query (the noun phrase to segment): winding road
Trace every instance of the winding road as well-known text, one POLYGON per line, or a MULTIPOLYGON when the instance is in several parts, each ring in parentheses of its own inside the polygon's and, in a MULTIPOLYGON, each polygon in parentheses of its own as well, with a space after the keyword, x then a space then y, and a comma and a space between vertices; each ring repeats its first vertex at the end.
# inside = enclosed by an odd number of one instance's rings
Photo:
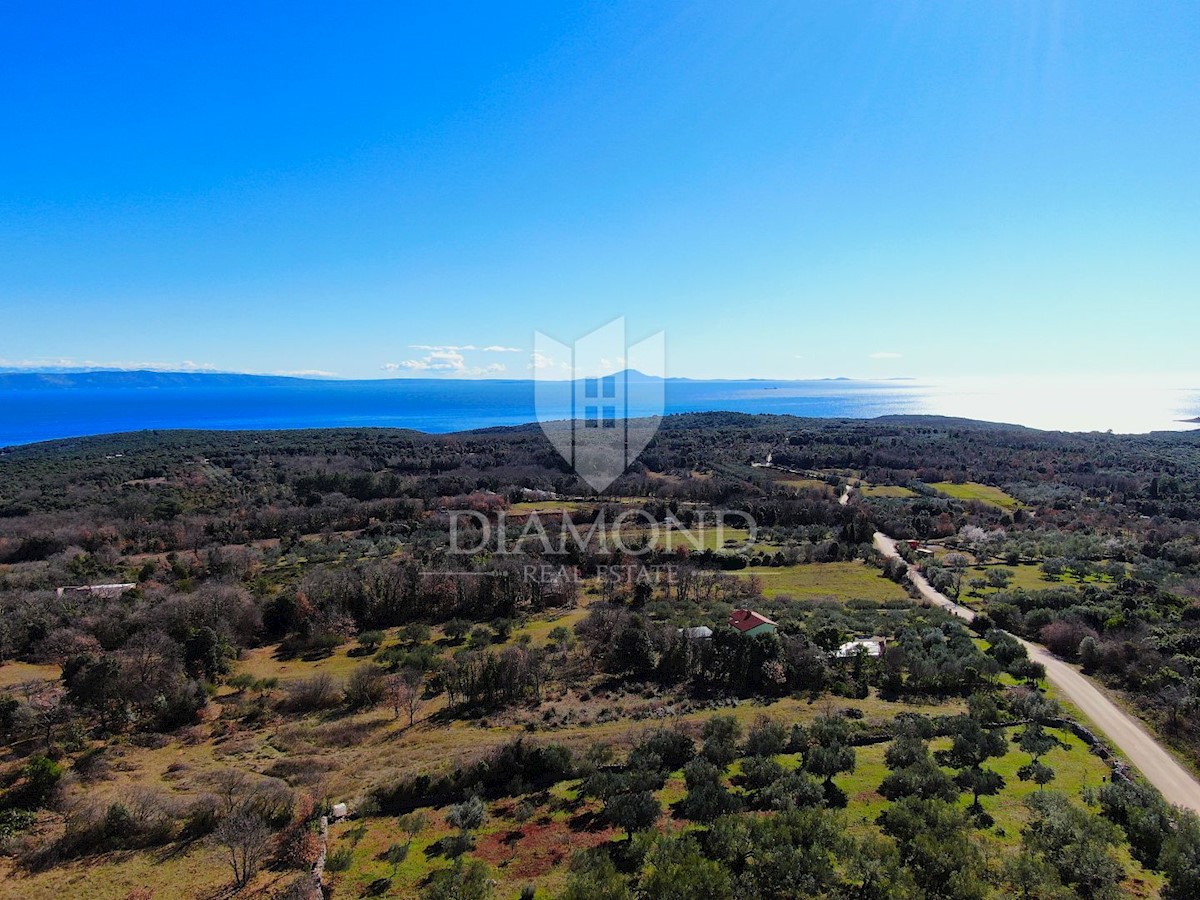
MULTIPOLYGON (((1158 743, 1142 724, 1115 704, 1106 694, 1076 668, 1036 644, 1017 638, 1027 650, 1030 658, 1045 667, 1048 679, 1067 699, 1078 707, 1091 721, 1172 804, 1200 813, 1200 783, 1158 743)), ((954 602, 932 587, 922 574, 909 566, 908 577, 922 598, 944 608, 968 622, 976 618, 973 611, 954 602)), ((874 545, 885 558, 900 558, 896 541, 880 532, 874 534, 874 545)), ((843 494, 842 503, 849 497, 843 494)))

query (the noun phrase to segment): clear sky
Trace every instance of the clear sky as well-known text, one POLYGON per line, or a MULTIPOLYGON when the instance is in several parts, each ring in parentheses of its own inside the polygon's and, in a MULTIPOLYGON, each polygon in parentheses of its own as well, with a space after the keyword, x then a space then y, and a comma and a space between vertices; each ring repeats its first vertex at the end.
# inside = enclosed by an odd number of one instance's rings
POLYGON ((1200 4, 1193 2, 807 2, 399 3, 65 3, 31 0, 0 9, 0 366, 39 364, 199 367, 258 372, 329 372, 344 377, 482 373, 527 378, 535 328, 566 342, 622 314, 632 341, 665 329, 669 374, 696 377, 978 377, 1023 373, 1179 373, 1200 371, 1200 4))

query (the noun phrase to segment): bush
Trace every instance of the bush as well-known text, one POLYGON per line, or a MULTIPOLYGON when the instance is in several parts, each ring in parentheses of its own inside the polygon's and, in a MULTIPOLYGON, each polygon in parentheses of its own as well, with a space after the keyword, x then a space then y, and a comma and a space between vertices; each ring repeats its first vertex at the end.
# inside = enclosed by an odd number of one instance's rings
POLYGON ((722 715, 713 717, 706 722, 703 729, 704 742, 702 755, 715 765, 722 767, 729 765, 738 756, 736 743, 741 734, 741 726, 733 716, 722 715))
POLYGON ((482 900, 493 895, 487 867, 483 862, 473 859, 465 862, 459 857, 451 867, 440 869, 431 876, 428 883, 420 893, 422 900, 482 900))
POLYGON ((11 837, 28 829, 34 822, 36 818, 34 813, 29 810, 7 808, 9 809, 0 809, 0 840, 11 837))
POLYGON ((41 754, 35 754, 21 769, 21 781, 4 799, 4 805, 20 809, 35 810, 46 804, 63 776, 64 771, 61 765, 41 754))
POLYGON ((89 806, 75 809, 68 813, 64 834, 44 855, 41 864, 52 864, 57 860, 119 850, 132 850, 164 845, 176 837, 178 804, 167 795, 150 789, 136 789, 123 796, 122 800, 103 806, 89 806))
POLYGON ((486 813, 486 807, 478 797, 472 797, 464 802, 451 806, 447 813, 446 819, 448 824, 463 831, 469 831, 479 828, 483 823, 486 813))
POLYGON ((386 639, 385 633, 380 630, 370 630, 359 633, 357 640, 358 644, 366 653, 374 653, 383 644, 386 639))
POLYGON ((1096 637, 1096 633, 1080 623, 1072 621, 1057 621, 1043 627, 1040 631, 1040 640, 1052 652, 1068 660, 1074 660, 1081 643, 1086 636, 1096 637))
POLYGON ((788 733, 783 725, 763 717, 758 720, 751 728, 748 734, 744 749, 747 754, 757 757, 770 757, 784 752, 788 742, 788 733))
POLYGON ((762 756, 753 756, 744 761, 742 771, 742 780, 745 787, 751 790, 758 790, 769 786, 784 776, 785 772, 784 767, 770 757, 762 756))
POLYGON ((311 677, 298 680, 287 685, 285 689, 287 696, 285 702, 286 708, 292 712, 303 713, 324 710, 338 706, 341 700, 341 693, 333 678, 324 672, 311 677))
POLYGON ((679 729, 659 728, 641 741, 634 751, 635 754, 653 754, 657 756, 668 771, 683 767, 695 754, 694 742, 689 735, 679 729))
POLYGON ((353 861, 353 850, 348 847, 340 847, 328 853, 326 859, 326 870, 332 872, 342 872, 349 869, 353 861))
POLYGON ((1100 787, 1097 796, 1104 816, 1122 828, 1130 844, 1132 855, 1149 868, 1157 869, 1164 846, 1172 834, 1173 810, 1154 789, 1146 785, 1114 780, 1100 787))
POLYGON ((285 658, 300 656, 307 658, 317 658, 329 656, 343 641, 343 636, 335 632, 327 631, 321 631, 306 637, 295 635, 290 635, 282 641, 279 647, 279 654, 285 658))
POLYGON ((383 700, 386 693, 385 671, 376 665, 366 664, 355 669, 351 674, 346 684, 344 692, 345 703, 352 709, 371 709, 383 700))
POLYGON ((184 819, 181 837, 190 841, 209 835, 216 827, 219 821, 215 798, 209 797, 203 797, 192 804, 184 819))
POLYGON ((762 789, 757 796, 757 803, 761 808, 780 811, 821 806, 825 800, 825 793, 821 785, 806 773, 797 771, 786 774, 778 780, 762 789))

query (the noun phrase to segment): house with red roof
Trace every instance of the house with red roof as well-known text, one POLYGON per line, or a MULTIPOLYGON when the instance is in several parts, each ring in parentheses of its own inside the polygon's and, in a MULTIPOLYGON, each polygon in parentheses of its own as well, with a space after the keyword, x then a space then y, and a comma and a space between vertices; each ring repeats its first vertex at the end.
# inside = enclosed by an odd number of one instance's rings
POLYGON ((773 632, 777 630, 777 623, 757 612, 745 609, 734 609, 729 618, 729 625, 745 635, 755 635, 773 632))

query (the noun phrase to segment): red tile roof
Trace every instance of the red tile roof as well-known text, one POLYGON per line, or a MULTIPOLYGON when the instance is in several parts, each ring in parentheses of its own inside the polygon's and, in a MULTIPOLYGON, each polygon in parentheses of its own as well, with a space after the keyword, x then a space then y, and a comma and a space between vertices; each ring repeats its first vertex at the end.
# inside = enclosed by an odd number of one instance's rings
POLYGON ((774 621, 752 610, 735 609, 730 616, 729 624, 740 631, 745 632, 765 624, 772 625, 778 625, 774 621))

